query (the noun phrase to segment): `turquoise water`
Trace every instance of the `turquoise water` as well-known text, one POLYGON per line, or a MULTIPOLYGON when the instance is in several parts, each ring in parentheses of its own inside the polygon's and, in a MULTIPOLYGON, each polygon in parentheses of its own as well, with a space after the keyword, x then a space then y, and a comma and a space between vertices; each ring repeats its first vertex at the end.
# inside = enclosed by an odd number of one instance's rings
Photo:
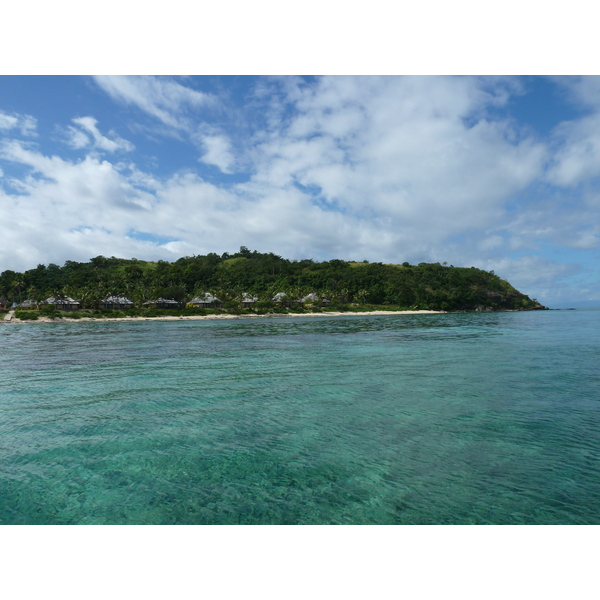
POLYGON ((222 321, 131 322, 0 325, 0 524, 600 524, 600 310, 503 313, 253 319, 222 321))

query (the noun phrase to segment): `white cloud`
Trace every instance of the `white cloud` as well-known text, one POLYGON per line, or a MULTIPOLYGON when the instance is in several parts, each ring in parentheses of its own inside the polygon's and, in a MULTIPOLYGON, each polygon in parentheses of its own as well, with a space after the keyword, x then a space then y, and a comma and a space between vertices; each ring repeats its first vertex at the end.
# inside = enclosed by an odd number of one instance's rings
POLYGON ((280 187, 297 183, 305 187, 314 187, 326 202, 354 215, 388 219, 406 248, 417 238, 436 243, 451 235, 476 227, 482 227, 498 219, 508 198, 524 188, 541 174, 546 154, 543 145, 516 132, 510 123, 486 119, 486 107, 503 101, 502 87, 497 91, 473 78, 364 78, 324 77, 313 87, 297 86, 288 91, 286 102, 295 101, 298 111, 282 130, 277 131, 258 147, 256 182, 280 187))
POLYGON ((507 247, 501 249, 505 252, 516 251, 539 252, 543 246, 551 246, 566 249, 590 249, 600 246, 600 202, 596 201, 598 196, 581 194, 552 189, 545 186, 539 188, 534 198, 522 202, 518 210, 513 211, 496 224, 497 229, 502 231, 507 241, 507 247))
POLYGON ((186 129, 190 124, 184 115, 189 108, 198 109, 214 104, 215 98, 211 95, 188 88, 172 80, 155 77, 109 76, 98 76, 94 78, 98 85, 113 98, 119 101, 136 106, 148 114, 158 119, 164 124, 177 129, 186 129))
POLYGON ((96 76, 95 81, 107 94, 117 101, 135 106, 161 123, 161 127, 146 127, 137 123, 136 127, 151 135, 156 134, 175 137, 182 140, 187 139, 199 147, 204 154, 198 160, 217 166, 223 173, 230 173, 234 161, 228 140, 216 127, 206 122, 207 112, 222 108, 216 96, 187 87, 170 78, 156 77, 110 76, 96 76))
POLYGON ((586 250, 596 248, 600 246, 600 227, 596 226, 595 227, 577 232, 577 236, 571 242, 572 247, 586 250))
POLYGON ((76 164, 56 156, 48 157, 14 142, 1 146, 0 157, 31 167, 32 175, 21 180, 22 188, 17 196, 0 192, 10 209, 0 222, 0 237, 8 244, 0 249, 0 264, 19 269, 31 268, 31 264, 54 262, 61 263, 68 259, 86 260, 99 254, 130 256, 153 252, 154 244, 126 239, 126 232, 134 225, 146 226, 145 215, 151 212, 156 200, 154 196, 137 188, 117 171, 112 163, 89 156, 76 164))
POLYGON ((18 123, 17 117, 6 114, 7 113, 0 112, 0 129, 7 130, 11 129, 16 127, 18 123))
POLYGON ((68 138, 67 141, 68 145, 75 149, 82 149, 87 147, 91 144, 91 140, 85 133, 78 129, 72 126, 68 126, 67 131, 68 138))
POLYGON ((98 122, 96 119, 90 116, 73 118, 72 122, 80 128, 78 130, 70 125, 68 129, 69 137, 68 142, 73 148, 78 149, 84 148, 91 145, 96 149, 112 152, 119 150, 126 151, 133 151, 135 147, 132 143, 120 137, 114 131, 109 132, 110 138, 103 136, 96 126, 98 122))
POLYGON ((597 113, 573 122, 564 122, 555 130, 555 139, 559 146, 553 157, 553 161, 548 172, 548 179, 551 183, 565 187, 574 186, 600 175, 600 102, 597 113))
POLYGON ((558 76, 552 78, 554 82, 561 86, 571 101, 582 108, 588 108, 597 109, 600 105, 600 76, 591 76, 558 76))
POLYGON ((200 159, 204 163, 217 166, 223 173, 232 173, 231 168, 234 162, 234 158, 231 151, 231 143, 224 135, 214 135, 212 136, 202 136, 202 143, 206 151, 200 159))
POLYGON ((560 264, 540 256, 534 255, 524 255, 517 258, 504 257, 499 259, 489 259, 483 262, 482 268, 493 270, 502 277, 509 280, 516 287, 527 288, 547 286, 549 282, 554 282, 558 278, 573 274, 578 269, 573 265, 560 264))
POLYGON ((77 219, 84 214, 91 219, 96 218, 99 223, 112 221, 110 211, 123 207, 137 209, 146 207, 148 195, 138 190, 123 177, 118 172, 110 162, 88 156, 81 162, 73 163, 56 156, 47 157, 14 141, 0 146, 0 157, 10 161, 29 166, 36 177, 30 176, 22 181, 25 191, 39 202, 39 208, 42 212, 49 205, 58 209, 65 209, 60 225, 75 223, 74 227, 78 226, 77 219))
POLYGON ((485 252, 496 249, 501 248, 504 244, 504 240, 501 236, 497 235, 493 235, 484 238, 479 244, 479 249, 485 252))
MULTIPOLYGON (((313 86, 299 85, 295 79, 284 79, 277 91, 280 101, 297 109, 284 119, 279 103, 271 101, 271 109, 280 116, 256 149, 245 149, 255 172, 251 180, 228 191, 191 175, 178 175, 161 184, 148 175, 116 168, 113 164, 89 156, 78 164, 36 153, 20 145, 5 146, 5 156, 29 166, 49 181, 26 181, 26 190, 43 208, 50 197, 54 207, 62 207, 61 227, 75 229, 91 222, 117 234, 133 228, 194 245, 201 243, 203 251, 247 245, 293 257, 323 255, 351 256, 373 260, 423 260, 441 254, 449 236, 496 222, 508 196, 524 187, 540 173, 544 150, 528 138, 516 141, 509 124, 484 119, 486 106, 504 101, 501 92, 470 78, 365 78, 325 77, 313 86), (145 179, 150 187, 142 191, 138 185, 145 179)), ((99 78, 99 83, 116 97, 136 104, 165 122, 180 126, 178 110, 185 105, 204 106, 209 100, 203 95, 173 82, 154 78, 99 78)), ((205 146, 203 161, 230 173, 234 162, 229 138, 211 131, 200 138, 205 146)), ((91 116, 73 120, 80 134, 93 139, 96 146, 107 150, 117 148, 120 138, 101 136, 91 116)), ((72 137, 72 143, 83 146, 84 138, 72 137)))
POLYGON ((575 120, 562 122, 555 129, 553 133, 554 152, 548 171, 547 179, 553 184, 565 187, 577 186, 600 175, 600 77, 588 76, 584 77, 558 77, 554 79, 562 87, 568 98, 580 109, 586 112, 586 115, 575 120))
POLYGON ((35 118, 30 115, 23 115, 15 113, 11 114, 6 113, 0 110, 0 131, 7 131, 17 129, 25 136, 32 136, 36 135, 37 121, 35 118))

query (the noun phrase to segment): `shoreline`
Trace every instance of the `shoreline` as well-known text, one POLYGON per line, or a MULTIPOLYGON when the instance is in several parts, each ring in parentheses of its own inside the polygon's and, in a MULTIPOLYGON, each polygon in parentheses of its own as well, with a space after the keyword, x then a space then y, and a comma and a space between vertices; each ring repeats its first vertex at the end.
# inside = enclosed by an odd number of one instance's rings
POLYGON ((19 320, 14 317, 9 320, 0 321, 0 324, 47 323, 110 322, 134 322, 163 321, 208 320, 218 320, 266 318, 309 317, 335 317, 351 315, 366 316, 395 315, 436 314, 444 314, 448 311, 418 310, 408 310, 404 311, 384 311, 344 312, 294 313, 281 314, 277 313, 236 315, 232 314, 173 316, 141 317, 124 317, 118 318, 110 317, 94 318, 84 317, 76 319, 65 317, 52 319, 48 317, 40 317, 36 320, 19 320))

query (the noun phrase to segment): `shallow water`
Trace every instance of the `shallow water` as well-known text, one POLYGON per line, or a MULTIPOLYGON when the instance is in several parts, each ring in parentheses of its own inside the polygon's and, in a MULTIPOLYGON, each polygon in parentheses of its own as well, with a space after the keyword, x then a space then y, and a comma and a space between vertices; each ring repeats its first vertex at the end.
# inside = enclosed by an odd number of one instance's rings
POLYGON ((468 524, 600 524, 600 310, 506 313, 361 316, 210 321, 81 323, 0 325, 0 522, 6 524, 468 524))

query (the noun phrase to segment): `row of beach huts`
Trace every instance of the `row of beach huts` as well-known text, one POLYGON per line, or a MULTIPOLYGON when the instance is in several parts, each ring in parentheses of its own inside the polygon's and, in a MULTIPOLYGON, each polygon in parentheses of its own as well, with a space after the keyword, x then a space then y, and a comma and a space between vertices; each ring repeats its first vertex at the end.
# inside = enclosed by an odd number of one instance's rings
MULTIPOLYGON (((10 306, 6 298, 0 297, 0 309, 13 308, 29 310, 48 306, 52 306, 58 310, 67 311, 79 311, 82 307, 80 302, 68 296, 58 298, 51 296, 42 301, 38 302, 27 300, 18 304, 13 302, 10 306)), ((185 304, 172 299, 158 298, 154 300, 144 302, 143 306, 148 308, 163 309, 177 309, 185 307, 198 308, 208 308, 223 307, 223 302, 212 294, 207 292, 202 296, 197 296, 185 304)), ((108 296, 99 303, 99 308, 109 310, 134 308, 134 302, 125 297, 119 296, 108 296)), ((318 302, 327 307, 331 302, 326 298, 321 298, 314 292, 302 298, 299 302, 310 304, 318 302)), ((250 294, 243 293, 240 303, 243 308, 250 308, 260 299, 250 294)), ((280 305, 285 302, 286 292, 281 292, 272 297, 273 302, 280 305)))

